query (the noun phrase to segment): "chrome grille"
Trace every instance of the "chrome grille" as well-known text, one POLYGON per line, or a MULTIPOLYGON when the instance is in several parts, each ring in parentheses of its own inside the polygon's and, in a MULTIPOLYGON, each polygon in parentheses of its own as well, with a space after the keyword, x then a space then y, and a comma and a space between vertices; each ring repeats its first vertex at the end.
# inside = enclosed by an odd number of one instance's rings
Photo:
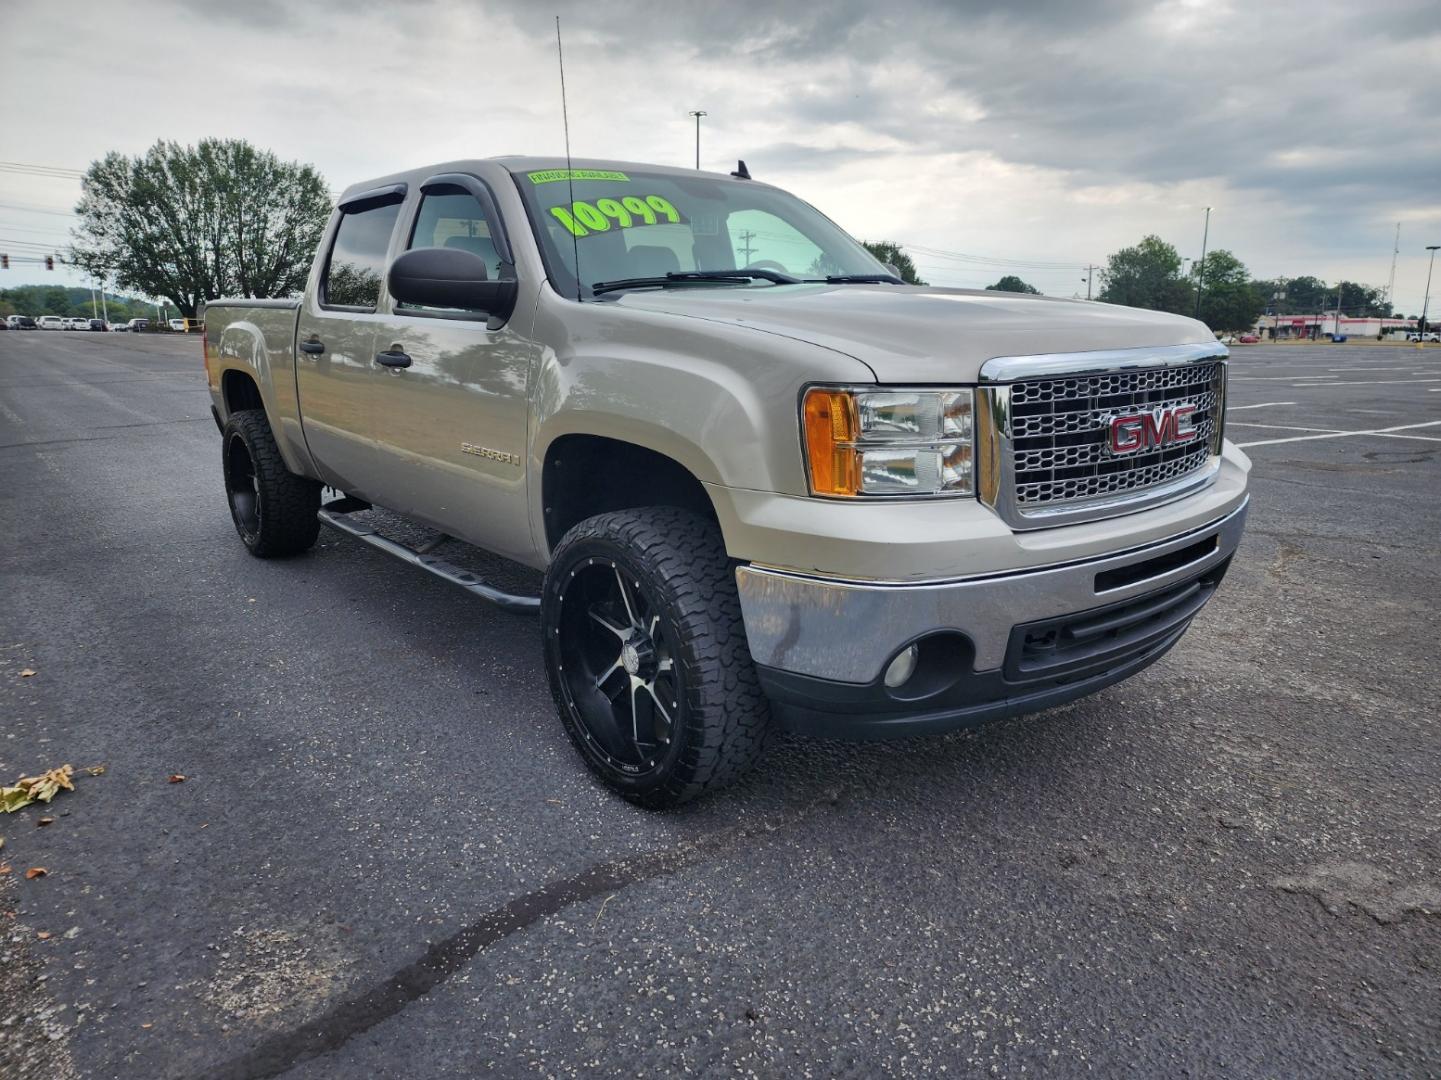
POLYGON ((1014 504, 1022 515, 1080 500, 1136 493, 1173 481, 1206 466, 1212 454, 1219 452, 1218 415, 1223 404, 1224 364, 1212 362, 1129 371, 1016 381, 1010 386, 1009 450, 1014 504), (1199 437, 1185 443, 1116 457, 1109 452, 1106 420, 1110 415, 1184 404, 1195 405, 1193 418, 1199 437))

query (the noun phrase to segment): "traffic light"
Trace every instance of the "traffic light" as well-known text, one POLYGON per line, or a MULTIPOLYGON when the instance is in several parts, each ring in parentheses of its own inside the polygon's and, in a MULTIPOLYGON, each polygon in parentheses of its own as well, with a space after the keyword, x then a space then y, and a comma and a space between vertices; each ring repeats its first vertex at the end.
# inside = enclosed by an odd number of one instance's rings
POLYGON ((8 270, 10 267, 10 260, 8 254, 0 254, 0 269, 8 270))
POLYGON ((45 260, 45 269, 48 271, 53 271, 54 267, 54 260, 53 256, 46 255, 45 260))

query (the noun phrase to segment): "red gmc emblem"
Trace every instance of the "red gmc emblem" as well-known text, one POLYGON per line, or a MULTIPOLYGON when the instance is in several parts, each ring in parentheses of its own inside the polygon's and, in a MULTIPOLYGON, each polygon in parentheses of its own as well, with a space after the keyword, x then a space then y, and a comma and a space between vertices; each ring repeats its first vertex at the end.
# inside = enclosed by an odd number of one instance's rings
POLYGON ((1114 415, 1107 418, 1108 448, 1112 455, 1124 455, 1150 448, 1160 448, 1193 440, 1198 435, 1193 418, 1196 408, 1192 403, 1172 406, 1159 406, 1148 412, 1114 415))

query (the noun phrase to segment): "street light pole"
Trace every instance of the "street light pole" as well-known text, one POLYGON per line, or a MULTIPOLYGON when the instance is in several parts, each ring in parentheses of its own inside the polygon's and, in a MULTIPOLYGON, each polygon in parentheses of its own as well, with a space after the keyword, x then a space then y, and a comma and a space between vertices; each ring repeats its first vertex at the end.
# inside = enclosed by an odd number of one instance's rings
POLYGON ((701 118, 709 114, 703 110, 691 110, 687 114, 695 118, 695 169, 700 170, 700 122, 701 118))
POLYGON ((1195 310, 1195 317, 1199 318, 1203 291, 1205 267, 1204 262, 1206 255, 1209 227, 1209 218, 1212 208, 1208 205, 1205 209, 1205 224, 1203 236, 1202 254, 1199 261, 1196 265, 1198 276, 1197 292, 1195 310))
POLYGON ((1427 316, 1429 308, 1429 295, 1435 258, 1435 253, 1441 245, 1430 245, 1425 249, 1431 252, 1430 261, 1423 305, 1423 309, 1419 331, 1424 334, 1428 329, 1427 316))

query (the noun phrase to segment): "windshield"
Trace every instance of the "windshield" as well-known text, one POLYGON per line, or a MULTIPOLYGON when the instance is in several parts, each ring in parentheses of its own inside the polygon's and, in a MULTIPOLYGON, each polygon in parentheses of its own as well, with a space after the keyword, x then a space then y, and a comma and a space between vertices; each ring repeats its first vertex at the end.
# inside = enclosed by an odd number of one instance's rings
MULTIPOLYGON (((785 192, 749 181, 669 173, 583 169, 556 169, 516 173, 517 182, 537 230, 551 282, 562 295, 576 296, 576 257, 584 296, 595 283, 664 276, 667 272, 718 271, 754 268, 811 280, 844 275, 884 275, 889 272, 858 243, 812 207, 785 192)), ((744 287, 744 283, 733 282, 710 287, 744 287)), ((766 281, 756 280, 754 287, 771 287, 766 281)))

